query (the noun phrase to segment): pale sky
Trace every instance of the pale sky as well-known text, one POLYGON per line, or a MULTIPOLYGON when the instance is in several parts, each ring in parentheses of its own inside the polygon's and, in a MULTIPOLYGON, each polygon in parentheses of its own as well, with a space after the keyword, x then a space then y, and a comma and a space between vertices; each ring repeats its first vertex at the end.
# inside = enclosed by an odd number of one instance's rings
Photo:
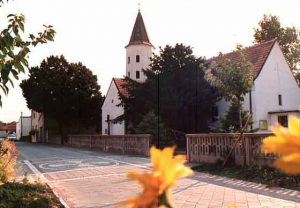
MULTIPOLYGON (((219 51, 228 52, 235 48, 236 43, 240 43, 246 46, 252 45, 253 37, 253 28, 257 26, 264 14, 272 14, 280 17, 282 25, 300 27, 300 0, 177 0, 14 0, 4 4, 0 9, 0 28, 1 32, 7 25, 6 15, 13 13, 17 14, 21 13, 25 15, 26 19, 25 27, 26 33, 36 33, 43 30, 43 24, 53 25, 57 33, 54 42, 32 49, 29 62, 31 66, 36 66, 45 58, 51 55, 58 55, 62 54, 71 62, 81 62, 93 71, 97 75, 102 94, 106 94, 112 77, 122 77, 125 73, 126 56, 124 47, 128 44, 137 14, 139 1, 141 5, 141 12, 152 44, 156 47, 181 43, 192 46, 196 56, 204 56, 209 57, 217 55, 219 51)), ((10 87, 10 92, 8 96, 2 95, 3 106, 0 110, 0 120, 7 122, 18 120, 22 110, 24 115, 31 115, 17 81, 14 88, 10 87)), ((26 74, 22 74, 21 78, 26 78, 26 74)))

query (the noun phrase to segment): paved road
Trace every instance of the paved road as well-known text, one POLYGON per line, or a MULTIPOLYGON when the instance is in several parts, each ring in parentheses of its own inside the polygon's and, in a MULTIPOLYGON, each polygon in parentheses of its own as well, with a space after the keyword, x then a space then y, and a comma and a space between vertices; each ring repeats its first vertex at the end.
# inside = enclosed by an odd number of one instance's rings
MULTIPOLYGON (((35 179, 44 181, 51 185, 54 190, 69 207, 114 207, 117 203, 137 194, 140 190, 139 186, 135 183, 126 179, 125 176, 128 171, 146 171, 150 169, 150 162, 149 158, 120 155, 85 150, 66 147, 37 144, 21 143, 17 143, 17 147, 21 153, 18 163, 23 165, 23 170, 18 173, 19 177, 26 171, 35 179)), ((207 207, 225 207, 229 204, 236 204, 239 208, 246 207, 300 207, 300 192, 276 188, 268 189, 261 185, 209 175, 208 174, 196 173, 194 176, 180 180, 177 187, 173 191, 173 200, 177 207, 196 208, 207 207)))

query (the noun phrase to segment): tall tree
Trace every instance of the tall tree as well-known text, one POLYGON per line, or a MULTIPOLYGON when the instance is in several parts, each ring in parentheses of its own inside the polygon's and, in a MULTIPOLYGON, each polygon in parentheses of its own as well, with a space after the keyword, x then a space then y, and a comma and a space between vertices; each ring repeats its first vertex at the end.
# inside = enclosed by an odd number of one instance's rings
POLYGON ((211 63, 211 65, 207 68, 205 77, 207 81, 217 88, 221 94, 222 94, 226 101, 230 101, 235 105, 239 115, 239 125, 241 130, 243 126, 242 113, 242 105, 244 100, 244 96, 251 90, 253 82, 253 65, 247 61, 243 48, 238 44, 236 53, 239 53, 240 57, 240 60, 235 62, 228 59, 221 54, 219 56, 215 62, 211 63))
POLYGON ((62 56, 50 56, 39 65, 30 69, 29 77, 27 80, 23 80, 20 86, 23 90, 23 94, 27 102, 28 108, 32 109, 36 111, 45 113, 49 115, 59 123, 60 127, 60 132, 63 137, 69 125, 77 123, 80 132, 82 122, 86 125, 97 125, 100 115, 95 114, 101 107, 102 97, 100 91, 100 87, 97 83, 97 76, 90 70, 80 63, 70 63, 62 56))
POLYGON ((299 85, 300 85, 300 65, 299 67, 300 61, 300 33, 298 29, 294 27, 282 27, 280 22, 279 17, 271 15, 264 15, 262 20, 258 23, 259 27, 254 30, 254 43, 262 43, 269 40, 276 39, 281 47, 282 50, 294 74, 299 85))
MULTIPOLYGON (((8 26, 0 32, 0 87, 6 96, 9 92, 8 83, 10 83, 14 88, 13 80, 11 75, 18 80, 20 73, 24 73, 26 68, 28 68, 28 56, 30 52, 30 48, 31 46, 35 47, 39 44, 43 44, 54 40, 55 31, 53 30, 51 25, 49 26, 45 26, 45 30, 37 35, 30 34, 28 39, 24 39, 21 34, 24 33, 25 16, 23 15, 10 14, 8 17, 8 26)), ((9 1, 0 0, 0 6, 9 1)), ((2 106, 1 95, 0 93, 0 107, 2 106)))
POLYGON ((143 115, 154 109, 156 115, 159 115, 165 123, 166 127, 187 133, 203 132, 208 130, 208 126, 207 121, 209 120, 211 107, 218 99, 217 93, 204 78, 204 74, 201 63, 205 63, 203 58, 196 58, 193 54, 192 47, 181 44, 176 44, 175 47, 169 46, 160 49, 159 55, 155 55, 151 60, 151 66, 143 71, 148 79, 143 83, 139 83, 127 77, 124 79, 129 83, 125 85, 129 92, 129 97, 125 97, 120 94, 121 104, 124 106, 125 112, 119 119, 125 119, 135 127, 141 120, 143 115))

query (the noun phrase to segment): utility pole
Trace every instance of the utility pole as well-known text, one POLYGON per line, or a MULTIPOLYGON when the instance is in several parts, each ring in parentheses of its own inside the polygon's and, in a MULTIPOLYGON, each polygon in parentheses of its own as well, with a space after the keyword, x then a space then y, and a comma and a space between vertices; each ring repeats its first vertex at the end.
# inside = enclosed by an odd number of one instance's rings
POLYGON ((22 127, 23 129, 22 124, 22 118, 23 112, 21 112, 21 119, 20 117, 21 121, 21 139, 22 137, 22 127))

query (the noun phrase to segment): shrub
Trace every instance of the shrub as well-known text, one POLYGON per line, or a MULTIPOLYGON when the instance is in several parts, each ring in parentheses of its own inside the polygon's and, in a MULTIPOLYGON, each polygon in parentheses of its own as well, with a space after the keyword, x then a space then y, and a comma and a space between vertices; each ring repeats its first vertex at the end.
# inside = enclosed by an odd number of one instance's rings
POLYGON ((35 208, 43 208, 58 207, 62 207, 59 202, 47 188, 47 187, 37 183, 35 184, 28 184, 9 182, 0 187, 0 207, 12 207, 35 208))

